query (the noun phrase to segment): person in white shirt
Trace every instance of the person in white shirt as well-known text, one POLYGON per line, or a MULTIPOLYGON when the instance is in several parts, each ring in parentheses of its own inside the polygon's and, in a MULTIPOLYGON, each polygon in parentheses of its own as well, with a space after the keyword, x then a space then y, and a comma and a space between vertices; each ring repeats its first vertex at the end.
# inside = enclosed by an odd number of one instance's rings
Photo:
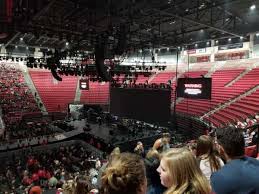
POLYGON ((216 156, 215 151, 215 147, 213 141, 211 137, 206 135, 203 135, 199 137, 197 141, 197 158, 199 162, 199 165, 201 170, 208 180, 209 182, 212 173, 220 169, 224 164, 222 160, 218 157, 216 156))

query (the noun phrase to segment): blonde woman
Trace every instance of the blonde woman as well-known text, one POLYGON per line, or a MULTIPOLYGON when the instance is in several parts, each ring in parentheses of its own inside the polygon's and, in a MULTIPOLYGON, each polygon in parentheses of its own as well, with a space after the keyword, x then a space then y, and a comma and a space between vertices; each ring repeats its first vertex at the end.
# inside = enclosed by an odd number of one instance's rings
POLYGON ((128 153, 122 153, 116 157, 113 157, 109 163, 102 177, 102 185, 100 190, 100 194, 146 194, 147 184, 144 162, 139 155, 128 153))
POLYGON ((160 165, 157 170, 160 175, 161 184, 167 188, 165 194, 209 194, 211 191, 209 183, 205 176, 202 173, 195 158, 191 152, 186 148, 174 148, 163 154, 160 163, 160 165))
POLYGON ((197 141, 197 158, 199 162, 199 166, 201 170, 208 180, 209 182, 212 173, 220 169, 224 164, 222 160, 218 157, 216 156, 215 151, 214 144, 211 137, 206 135, 203 135, 199 137, 197 141))

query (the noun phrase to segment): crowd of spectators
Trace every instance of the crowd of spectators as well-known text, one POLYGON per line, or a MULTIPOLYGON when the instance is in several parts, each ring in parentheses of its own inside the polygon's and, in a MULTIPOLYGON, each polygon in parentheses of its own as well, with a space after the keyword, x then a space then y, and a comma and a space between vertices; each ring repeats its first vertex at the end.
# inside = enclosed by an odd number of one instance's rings
MULTIPOLYGON (((8 114, 11 114, 17 112, 32 112, 39 111, 39 110, 36 103, 32 93, 29 88, 25 82, 23 75, 21 70, 17 69, 14 64, 0 64, 0 91, 1 95, 0 104, 2 109, 2 113, 8 117, 8 114)), ((5 117, 5 121, 9 120, 5 117)))
POLYGON ((43 151, 27 151, 18 155, 13 155, 11 160, 2 159, 2 165, 6 167, 0 170, 0 192, 13 193, 27 193, 36 189, 36 194, 45 193, 61 193, 82 194, 87 193, 114 194, 118 193, 143 194, 182 194, 186 193, 195 194, 200 193, 204 194, 245 193, 259 193, 259 160, 245 156, 245 138, 241 129, 232 127, 224 129, 218 129, 215 136, 202 135, 196 140, 180 144, 171 144, 171 133, 163 133, 161 137, 154 142, 153 147, 147 147, 141 142, 137 142, 135 149, 130 151, 135 153, 124 153, 117 147, 105 159, 95 157, 86 149, 80 145, 63 146, 53 149, 46 149, 43 151))
POLYGON ((31 91, 25 82, 22 71, 17 68, 14 64, 0 63, 0 104, 2 115, 3 120, 5 125, 5 129, 8 130, 14 124, 16 124, 21 121, 22 117, 24 113, 36 112, 40 110, 38 107, 31 91))
POLYGON ((23 149, 18 155, 14 154, 11 159, 1 158, 2 167, 0 171, 0 193, 16 194, 17 193, 28 193, 28 190, 34 186, 38 186, 46 193, 55 193, 59 190, 65 189, 69 189, 69 185, 75 185, 75 181, 78 181, 85 177, 89 178, 89 187, 95 185, 98 173, 95 166, 97 159, 91 152, 80 144, 74 144, 76 145, 62 146, 57 148, 40 151, 31 149, 23 149), (52 190, 55 192, 49 192, 52 190))

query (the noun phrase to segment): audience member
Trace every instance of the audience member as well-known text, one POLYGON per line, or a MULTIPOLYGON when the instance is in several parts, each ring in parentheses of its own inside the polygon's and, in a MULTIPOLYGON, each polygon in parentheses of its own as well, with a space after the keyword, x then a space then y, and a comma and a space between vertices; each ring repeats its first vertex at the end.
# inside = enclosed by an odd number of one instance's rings
POLYGON ((103 173, 106 169, 109 162, 110 161, 114 158, 119 156, 121 152, 120 153, 120 149, 119 147, 115 147, 111 153, 110 154, 107 161, 105 162, 103 162, 103 164, 101 168, 99 170, 97 180, 97 184, 100 188, 102 183, 101 181, 101 178, 103 174, 103 173))
POLYGON ((29 194, 42 194, 42 190, 40 186, 34 186, 29 189, 29 194))
POLYGON ((72 194, 89 194, 90 190, 91 192, 92 187, 91 183, 89 179, 89 177, 86 177, 79 175, 80 176, 76 177, 76 181, 75 192, 72 194))
POLYGON ((184 148, 173 148, 163 154, 161 159, 159 168, 156 170, 160 173, 161 184, 167 188, 165 194, 209 194, 211 191, 210 186, 208 181, 201 171, 199 167, 195 157, 193 155, 188 149, 184 148))
POLYGON ((241 129, 235 128, 226 128, 222 129, 218 129, 216 132, 218 147, 220 153, 226 158, 227 164, 218 171, 212 174, 211 179, 211 183, 213 191, 217 194, 226 194, 233 193, 237 194, 252 193, 259 193, 259 161, 253 158, 247 157, 245 155, 245 143, 243 135, 241 129))
POLYGON ((153 147, 155 149, 159 151, 159 152, 163 152, 169 149, 170 147, 170 133, 163 133, 161 138, 157 139, 154 144, 153 147))
POLYGON ((100 190, 100 194, 144 194, 146 193, 147 183, 144 163, 140 156, 136 155, 137 154, 125 153, 121 153, 118 157, 112 158, 112 159, 109 163, 102 177, 102 186, 100 190))
POLYGON ((156 170, 159 166, 160 162, 160 155, 157 150, 156 150, 153 148, 151 148, 148 152, 144 161, 145 162, 146 170, 147 181, 148 185, 148 189, 147 194, 162 194, 165 189, 161 184, 159 175, 156 170))
POLYGON ((208 180, 209 182, 212 173, 220 169, 224 164, 222 160, 218 157, 216 156, 215 152, 215 148, 211 137, 209 136, 203 135, 199 137, 197 141, 197 158, 199 162, 199 166, 201 170, 208 180))
POLYGON ((134 153, 139 155, 143 157, 144 155, 144 147, 142 142, 138 141, 136 147, 134 149, 134 153))

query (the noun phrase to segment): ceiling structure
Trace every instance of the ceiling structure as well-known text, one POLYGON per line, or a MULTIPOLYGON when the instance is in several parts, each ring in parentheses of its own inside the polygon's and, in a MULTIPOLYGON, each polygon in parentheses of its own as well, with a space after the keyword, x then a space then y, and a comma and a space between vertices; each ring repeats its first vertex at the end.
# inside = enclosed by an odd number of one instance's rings
POLYGON ((113 50, 116 54, 120 54, 130 49, 155 48, 170 47, 170 48, 204 42, 214 39, 216 40, 224 38, 235 37, 246 37, 248 33, 259 31, 259 25, 257 25, 259 18, 259 2, 254 0, 118 0, 43 0, 39 1, 31 0, 5 0, 5 3, 0 4, 0 8, 5 15, 0 15, 0 43, 5 44, 6 47, 11 46, 37 47, 63 49, 67 47, 77 50, 93 50, 96 44, 104 44, 108 49, 113 50), (12 7, 12 12, 5 9, 12 7), (255 9, 250 8, 254 3, 255 9))

